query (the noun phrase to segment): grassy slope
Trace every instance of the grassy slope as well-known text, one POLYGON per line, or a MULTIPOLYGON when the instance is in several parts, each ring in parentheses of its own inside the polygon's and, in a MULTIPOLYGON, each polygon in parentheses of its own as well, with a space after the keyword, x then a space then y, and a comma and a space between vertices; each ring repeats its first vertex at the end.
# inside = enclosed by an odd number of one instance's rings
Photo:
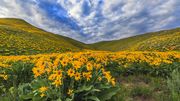
POLYGON ((156 51, 154 50, 163 51, 176 50, 180 50, 180 28, 176 28, 176 29, 162 31, 149 33, 147 34, 140 35, 127 38, 113 41, 106 41, 93 44, 91 46, 95 48, 95 49, 102 50, 116 51, 127 50, 133 50, 150 51, 156 51))
POLYGON ((180 28, 169 30, 150 33, 136 36, 123 39, 119 40, 111 41, 100 42, 93 44, 88 45, 72 39, 67 37, 62 36, 48 32, 33 26, 23 20, 19 19, 7 18, 1 18, 0 21, 0 55, 10 55, 31 54, 42 53, 57 52, 61 52, 73 50, 74 51, 78 51, 84 49, 89 49, 106 50, 113 51, 130 50, 151 51, 157 50, 159 51, 180 50, 180 28))
POLYGON ((85 44, 75 40, 62 36, 50 33, 43 30, 35 27, 31 25, 23 20, 19 19, 15 19, 11 18, 12 19, 6 18, 1 18, 0 21, 0 55, 7 55, 26 54, 42 53, 55 52, 60 52, 72 50, 75 51, 88 48, 89 47, 85 44))

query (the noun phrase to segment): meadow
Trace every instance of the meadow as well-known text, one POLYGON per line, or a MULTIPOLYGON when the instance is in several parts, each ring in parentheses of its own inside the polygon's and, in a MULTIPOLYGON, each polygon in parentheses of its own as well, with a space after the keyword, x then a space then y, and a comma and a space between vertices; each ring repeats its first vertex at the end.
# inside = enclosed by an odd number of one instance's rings
POLYGON ((179 54, 180 46, 180 28, 178 28, 134 36, 118 40, 99 42, 91 44, 86 44, 70 38, 48 32, 36 27, 21 19, 9 18, 1 18, 0 21, 0 101, 180 101, 180 52, 179 54))
POLYGON ((84 51, 80 52, 53 53, 49 54, 28 55, 12 56, 0 56, 0 97, 4 101, 32 101, 30 100, 37 101, 178 101, 180 92, 180 83, 179 79, 180 75, 180 56, 179 52, 146 52, 136 51, 132 52, 126 51, 119 52, 97 51, 84 51))

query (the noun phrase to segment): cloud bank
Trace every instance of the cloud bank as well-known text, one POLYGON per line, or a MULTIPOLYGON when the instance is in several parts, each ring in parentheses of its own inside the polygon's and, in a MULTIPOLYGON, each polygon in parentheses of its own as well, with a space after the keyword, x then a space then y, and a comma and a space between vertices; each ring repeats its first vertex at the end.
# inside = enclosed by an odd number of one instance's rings
POLYGON ((0 0, 0 17, 3 18, 7 17, 11 18, 12 17, 19 18, 23 19, 36 26, 44 29, 51 32, 62 35, 67 36, 86 43, 91 43, 99 41, 119 39, 147 32, 156 31, 164 29, 174 28, 180 26, 180 0, 0 0))

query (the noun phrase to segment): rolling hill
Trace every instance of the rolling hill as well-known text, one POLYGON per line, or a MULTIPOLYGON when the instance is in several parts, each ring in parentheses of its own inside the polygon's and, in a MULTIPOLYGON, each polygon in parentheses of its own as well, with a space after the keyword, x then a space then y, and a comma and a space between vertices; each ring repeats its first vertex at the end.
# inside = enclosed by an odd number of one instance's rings
POLYGON ((35 27, 25 21, 20 19, 10 18, 1 18, 0 21, 0 55, 12 55, 31 54, 44 53, 55 52, 74 51, 78 51, 84 49, 90 49, 88 48, 90 47, 85 44, 67 37, 62 36, 48 32, 45 31, 41 29, 35 27))
POLYGON ((148 33, 131 37, 118 40, 110 41, 105 41, 92 44, 90 45, 95 49, 99 50, 116 51, 122 51, 126 50, 131 51, 179 51, 180 49, 180 28, 175 28, 177 29, 165 30, 157 32, 148 33))
POLYGON ((10 18, 0 18, 0 55, 25 55, 29 54, 48 53, 66 52, 69 51, 81 51, 86 49, 90 50, 121 51, 179 51, 180 49, 180 28, 173 29, 171 30, 167 30, 156 32, 148 33, 131 37, 123 39, 111 41, 105 41, 92 44, 85 44, 83 43, 70 38, 55 34, 48 32, 33 26, 25 21, 20 19, 10 18))

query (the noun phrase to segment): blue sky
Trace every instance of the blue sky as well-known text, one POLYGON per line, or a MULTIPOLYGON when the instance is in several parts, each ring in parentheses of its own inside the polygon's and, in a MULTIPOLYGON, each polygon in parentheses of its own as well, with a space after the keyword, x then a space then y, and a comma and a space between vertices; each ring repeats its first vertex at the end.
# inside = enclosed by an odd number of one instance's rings
POLYGON ((144 33, 149 32, 180 27, 180 0, 0 0, 0 18, 19 18, 23 19, 36 26, 51 32, 62 35, 67 36, 86 43, 92 43, 100 41, 108 40, 112 40, 119 39, 144 33))

